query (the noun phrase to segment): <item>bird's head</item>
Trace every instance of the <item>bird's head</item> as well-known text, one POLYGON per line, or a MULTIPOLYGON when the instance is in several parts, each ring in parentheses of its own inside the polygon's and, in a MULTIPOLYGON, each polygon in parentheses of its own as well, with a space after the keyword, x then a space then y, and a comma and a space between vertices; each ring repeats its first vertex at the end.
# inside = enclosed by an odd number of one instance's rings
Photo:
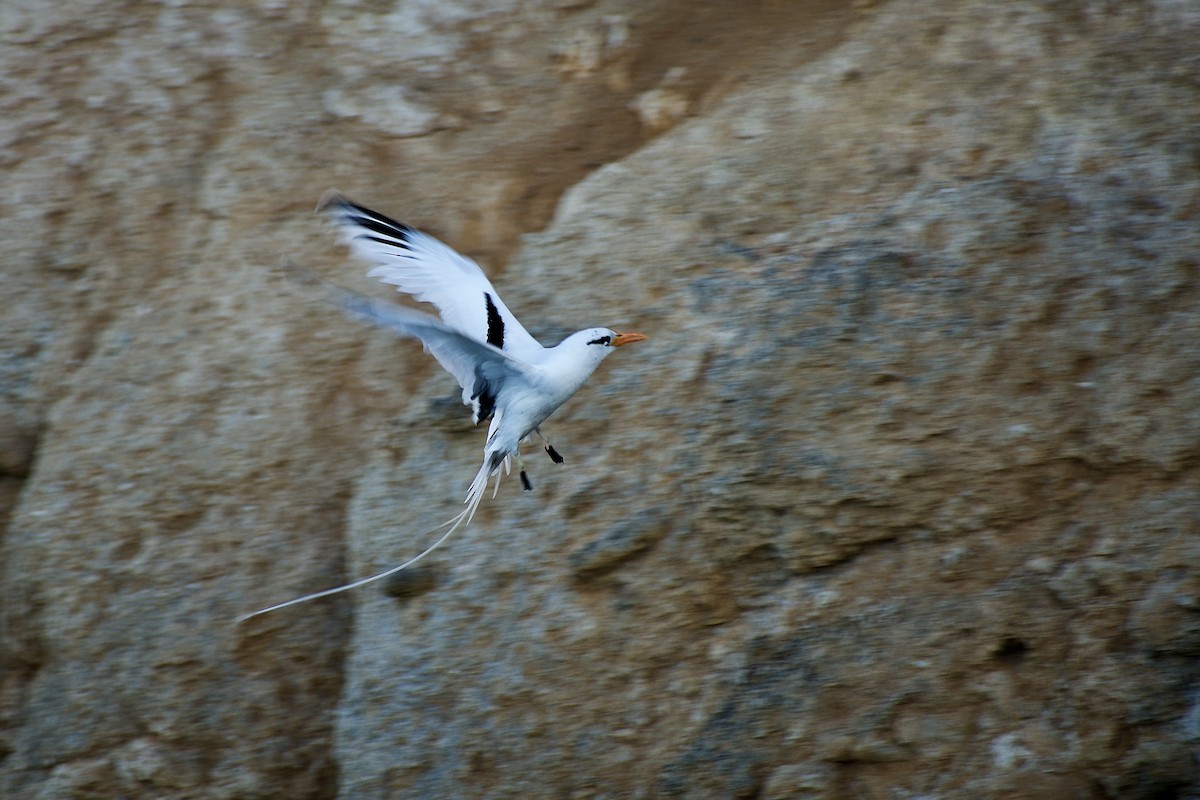
POLYGON ((596 328, 580 332, 580 336, 587 339, 587 345, 608 348, 613 348, 645 340, 649 338, 640 333, 631 332, 625 333, 618 333, 608 328, 596 328))
POLYGON ((640 333, 619 333, 610 329, 597 327, 579 331, 566 339, 563 343, 569 349, 583 354, 585 359, 597 363, 607 356, 615 348, 636 342, 647 340, 646 336, 640 333))
POLYGON ((597 349, 606 355, 614 348, 645 340, 649 338, 640 333, 629 332, 625 333, 619 333, 607 328, 594 328, 579 332, 577 336, 586 342, 586 346, 590 349, 597 349))

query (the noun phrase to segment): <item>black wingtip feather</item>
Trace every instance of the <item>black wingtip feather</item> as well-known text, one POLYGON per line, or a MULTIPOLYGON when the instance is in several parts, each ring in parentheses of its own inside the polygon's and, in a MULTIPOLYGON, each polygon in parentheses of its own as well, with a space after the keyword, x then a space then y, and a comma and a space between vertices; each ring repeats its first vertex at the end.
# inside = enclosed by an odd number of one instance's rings
POLYGON ((367 234, 363 234, 355 238, 361 238, 381 244, 397 247, 405 242, 399 242, 393 237, 385 237, 367 234))
POLYGON ((318 203, 317 211, 331 213, 345 221, 353 223, 381 235, 396 238, 408 244, 408 237, 414 230, 405 224, 355 202, 333 190, 325 194, 318 203))
POLYGON ((393 237, 405 243, 409 243, 409 235, 412 230, 403 224, 379 215, 374 216, 358 215, 350 214, 345 218, 366 229, 383 236, 393 237))

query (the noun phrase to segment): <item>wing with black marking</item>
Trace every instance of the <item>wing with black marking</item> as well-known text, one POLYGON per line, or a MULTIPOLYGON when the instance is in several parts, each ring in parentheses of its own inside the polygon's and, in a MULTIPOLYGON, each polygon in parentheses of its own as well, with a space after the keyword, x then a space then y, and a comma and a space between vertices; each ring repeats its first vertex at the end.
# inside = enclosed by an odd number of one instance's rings
POLYGON ((475 423, 493 415, 497 395, 512 376, 527 376, 530 367, 497 348, 451 328, 431 315, 354 292, 320 278, 309 271, 290 263, 286 267, 288 276, 293 282, 310 290, 321 300, 342 309, 354 317, 387 329, 399 335, 419 339, 443 367, 455 377, 462 389, 463 402, 473 407, 475 423))
POLYGON ((421 301, 433 304, 438 310, 445 325, 479 342, 486 342, 522 360, 535 360, 544 349, 523 327, 507 307, 477 264, 431 236, 357 204, 338 194, 331 194, 323 199, 319 209, 329 214, 338 226, 342 237, 356 254, 375 265, 368 274, 421 301))

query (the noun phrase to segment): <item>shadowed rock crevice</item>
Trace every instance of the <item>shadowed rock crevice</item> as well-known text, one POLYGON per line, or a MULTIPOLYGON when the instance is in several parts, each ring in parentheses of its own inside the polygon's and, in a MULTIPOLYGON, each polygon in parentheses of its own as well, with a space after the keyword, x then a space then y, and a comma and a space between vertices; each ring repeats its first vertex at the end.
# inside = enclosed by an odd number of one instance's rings
MULTIPOLYGON (((460 34, 450 24, 425 55, 412 60, 427 77, 415 79, 402 62, 378 60, 362 66, 372 73, 332 92, 353 101, 340 115, 365 128, 357 135, 375 163, 394 165, 393 170, 355 175, 358 185, 339 187, 380 205, 389 198, 412 204, 403 213, 494 268, 507 263, 523 234, 543 229, 552 220, 562 194, 598 169, 621 160, 659 135, 703 112, 739 86, 756 82, 762 74, 815 57, 835 46, 853 17, 844 4, 815 0, 785 4, 765 4, 749 13, 736 2, 709 3, 700 8, 618 2, 555 7, 542 11, 533 33, 499 13, 486 14, 469 27, 460 50, 453 43, 460 34), (403 95, 429 123, 400 138, 382 137, 364 98, 389 86, 403 86, 403 95), (450 210, 439 219, 426 220, 424 210, 434 205, 450 210), (447 175, 471 176, 468 182, 446 181, 447 175), (411 169, 413 154, 420 158, 420 169, 411 169), (394 186, 406 186, 399 197, 394 186)), ((326 68, 337 76, 349 75, 355 56, 326 68)))

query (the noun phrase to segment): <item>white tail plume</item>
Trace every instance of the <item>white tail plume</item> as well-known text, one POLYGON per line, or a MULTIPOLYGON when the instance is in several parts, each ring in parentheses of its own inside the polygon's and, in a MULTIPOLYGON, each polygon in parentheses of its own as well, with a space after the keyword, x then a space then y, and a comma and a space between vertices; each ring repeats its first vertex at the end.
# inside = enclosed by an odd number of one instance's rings
MULTIPOLYGON (((489 470, 489 466, 494 459, 489 456, 484 462, 469 488, 465 502, 466 508, 454 517, 425 532, 430 533, 449 526, 448 530, 435 542, 415 557, 382 572, 353 582, 299 597, 280 603, 237 617, 235 623, 241 623, 254 617, 288 607, 356 588, 387 577, 412 566, 437 548, 444 542, 459 528, 469 525, 485 492, 490 471, 496 473, 498 487, 500 476, 500 464, 489 470)), ((505 457, 503 462, 507 464, 509 458, 505 457)))

